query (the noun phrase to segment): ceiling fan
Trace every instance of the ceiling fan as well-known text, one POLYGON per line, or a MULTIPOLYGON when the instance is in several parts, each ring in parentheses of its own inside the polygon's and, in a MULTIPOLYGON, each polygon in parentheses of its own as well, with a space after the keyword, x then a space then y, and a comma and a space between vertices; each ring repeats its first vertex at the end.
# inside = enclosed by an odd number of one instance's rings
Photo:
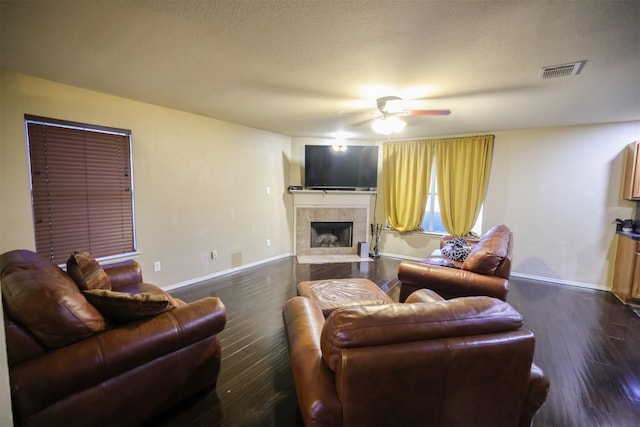
POLYGON ((386 96, 376 99, 378 109, 382 115, 382 117, 375 118, 371 124, 373 130, 378 133, 385 135, 401 132, 407 123, 399 117, 408 116, 425 116, 448 115, 452 112, 447 109, 436 110, 434 109, 420 109, 410 108, 421 101, 410 101, 404 100, 396 96, 386 96))

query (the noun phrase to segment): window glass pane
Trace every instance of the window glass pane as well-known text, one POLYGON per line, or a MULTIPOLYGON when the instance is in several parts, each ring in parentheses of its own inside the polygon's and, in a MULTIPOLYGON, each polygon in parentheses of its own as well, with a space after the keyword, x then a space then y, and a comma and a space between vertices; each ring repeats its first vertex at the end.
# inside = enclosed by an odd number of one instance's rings
POLYGON ((447 233, 442 223, 437 195, 437 188, 435 168, 435 159, 432 167, 432 171, 430 191, 427 201, 422 226, 424 231, 428 232, 443 233, 447 233))
POLYGON ((446 229, 444 228, 440 214, 439 202, 437 196, 434 196, 433 207, 433 228, 429 231, 446 233, 446 229))
POLYGON ((481 227, 483 216, 483 212, 484 206, 482 206, 479 213, 478 218, 474 226, 471 231, 477 234, 477 235, 481 235, 482 231, 481 227))
MULTIPOLYGON (((441 233, 445 234, 447 231, 443 225, 440 213, 439 202, 435 188, 437 188, 434 175, 432 179, 432 191, 428 198, 425 209, 425 213, 422 225, 425 232, 441 233)), ((483 208, 481 208, 477 221, 471 231, 479 235, 481 234, 481 226, 482 222, 483 208)))

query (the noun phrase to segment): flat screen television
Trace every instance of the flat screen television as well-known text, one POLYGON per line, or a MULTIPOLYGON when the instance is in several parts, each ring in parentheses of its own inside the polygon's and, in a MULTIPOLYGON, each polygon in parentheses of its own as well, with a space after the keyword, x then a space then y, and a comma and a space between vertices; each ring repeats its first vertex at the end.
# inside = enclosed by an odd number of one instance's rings
POLYGON ((377 186, 379 146, 358 146, 305 145, 305 187, 311 189, 354 190, 375 190, 377 186))

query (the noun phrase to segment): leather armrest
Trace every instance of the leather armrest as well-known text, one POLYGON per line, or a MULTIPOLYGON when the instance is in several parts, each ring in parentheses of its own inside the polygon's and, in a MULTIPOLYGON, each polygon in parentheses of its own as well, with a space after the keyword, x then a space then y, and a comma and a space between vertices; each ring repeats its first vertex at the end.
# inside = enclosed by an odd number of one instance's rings
POLYGON ((411 294, 404 302, 408 304, 413 303, 423 303, 438 302, 446 300, 441 296, 435 292, 429 289, 419 289, 411 294))
POLYGON ((27 330, 9 318, 5 312, 4 317, 5 334, 7 355, 9 367, 28 359, 34 357, 47 351, 27 330))
POLYGON ((305 425, 342 425, 342 404, 337 394, 334 375, 323 361, 320 343, 321 332, 325 321, 322 311, 318 305, 306 297, 294 297, 286 303, 283 312, 283 316, 289 351, 290 362, 295 382, 298 401, 305 425))
POLYGON ((543 371, 536 365, 532 363, 529 388, 526 399, 523 405, 523 409, 521 413, 521 418, 519 424, 522 427, 529 427, 535 414, 544 403, 545 402, 549 391, 550 385, 549 379, 545 376, 543 371))
POLYGON ((399 264, 398 277, 401 282, 415 287, 432 289, 441 295, 454 297, 483 295, 506 300, 509 284, 508 280, 495 276, 482 275, 465 270, 446 267, 432 266, 427 264, 404 260, 399 264))
POLYGON ((119 263, 101 266, 107 274, 111 282, 112 289, 117 290, 128 285, 142 283, 143 280, 141 268, 137 261, 133 260, 128 260, 119 263))
POLYGON ((150 318, 130 323, 96 334, 91 337, 31 359, 12 368, 11 373, 11 388, 16 402, 30 407, 20 408, 20 412, 36 413, 41 409, 68 396, 77 393, 160 358, 166 357, 180 349, 215 335, 224 329, 226 322, 226 309, 218 298, 208 297, 150 318))

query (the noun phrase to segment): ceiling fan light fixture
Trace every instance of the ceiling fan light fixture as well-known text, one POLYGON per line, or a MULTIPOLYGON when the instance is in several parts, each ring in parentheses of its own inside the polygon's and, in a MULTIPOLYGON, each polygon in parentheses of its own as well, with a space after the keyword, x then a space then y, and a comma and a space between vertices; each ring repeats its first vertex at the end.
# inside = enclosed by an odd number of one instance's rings
POLYGON ((406 122, 395 116, 385 117, 374 120, 371 125, 372 129, 377 133, 384 135, 389 135, 393 133, 398 133, 402 131, 406 127, 406 122))

